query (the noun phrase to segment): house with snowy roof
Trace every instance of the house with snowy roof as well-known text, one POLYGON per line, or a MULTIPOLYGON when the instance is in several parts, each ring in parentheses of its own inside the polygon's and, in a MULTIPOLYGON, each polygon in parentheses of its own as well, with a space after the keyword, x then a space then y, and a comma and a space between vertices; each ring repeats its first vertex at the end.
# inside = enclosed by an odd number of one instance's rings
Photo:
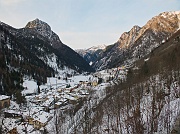
POLYGON ((64 98, 60 98, 55 104, 55 108, 60 108, 62 106, 67 105, 68 101, 68 100, 64 98))
POLYGON ((72 94, 64 94, 64 96, 63 97, 68 100, 69 103, 72 104, 76 104, 78 100, 78 98, 77 97, 73 97, 72 94))
POLYGON ((41 129, 41 128, 46 126, 48 122, 52 119, 52 117, 49 113, 42 111, 40 111, 38 112, 32 116, 33 120, 33 127, 36 129, 41 129))
POLYGON ((49 111, 49 108, 53 105, 55 104, 55 98, 51 96, 50 97, 52 98, 47 98, 45 102, 43 102, 41 106, 45 108, 44 109, 45 111, 49 111))
POLYGON ((0 109, 2 109, 10 106, 10 97, 5 95, 0 95, 0 109))

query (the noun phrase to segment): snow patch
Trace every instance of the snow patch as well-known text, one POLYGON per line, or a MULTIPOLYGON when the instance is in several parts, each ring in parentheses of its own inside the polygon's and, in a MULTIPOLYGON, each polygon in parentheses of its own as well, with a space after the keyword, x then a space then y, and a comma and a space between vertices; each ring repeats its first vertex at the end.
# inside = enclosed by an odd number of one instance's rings
POLYGON ((37 92, 37 88, 38 88, 37 82, 36 82, 33 80, 24 80, 23 84, 24 90, 22 92, 23 95, 32 94, 37 92))

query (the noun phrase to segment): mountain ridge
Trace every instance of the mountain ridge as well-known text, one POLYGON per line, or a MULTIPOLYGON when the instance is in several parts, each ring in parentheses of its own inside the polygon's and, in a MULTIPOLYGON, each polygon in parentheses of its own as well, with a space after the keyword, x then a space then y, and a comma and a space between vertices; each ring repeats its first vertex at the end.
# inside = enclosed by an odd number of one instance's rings
POLYGON ((143 27, 135 26, 128 32, 124 32, 120 37, 117 42, 111 45, 111 47, 106 48, 106 51, 98 58, 97 59, 92 66, 94 68, 97 70, 101 70, 109 68, 118 67, 116 66, 131 64, 138 59, 150 53, 153 49, 157 47, 161 44, 163 40, 171 36, 174 32, 178 30, 180 25, 180 11, 175 11, 177 12, 163 12, 149 20, 143 27))

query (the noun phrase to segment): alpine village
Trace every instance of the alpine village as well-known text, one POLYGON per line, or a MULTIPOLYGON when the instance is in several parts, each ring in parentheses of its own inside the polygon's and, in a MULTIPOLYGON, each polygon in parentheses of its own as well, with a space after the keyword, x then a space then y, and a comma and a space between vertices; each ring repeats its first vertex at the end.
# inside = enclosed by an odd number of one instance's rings
POLYGON ((64 44, 56 33, 52 29, 50 25, 38 18, 28 22, 23 28, 15 28, 0 21, 0 133, 5 134, 179 134, 180 132, 180 11, 167 11, 156 15, 152 18, 142 27, 135 25, 129 31, 125 32, 111 45, 104 45, 94 46, 87 49, 82 49, 72 50, 69 46, 64 44))

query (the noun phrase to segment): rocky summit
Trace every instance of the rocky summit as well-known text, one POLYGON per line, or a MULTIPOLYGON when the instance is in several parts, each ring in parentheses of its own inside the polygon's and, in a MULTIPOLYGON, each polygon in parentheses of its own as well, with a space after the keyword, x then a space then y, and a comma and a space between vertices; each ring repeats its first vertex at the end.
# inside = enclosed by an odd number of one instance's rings
POLYGON ((45 37, 50 39, 52 37, 53 33, 53 31, 52 31, 50 26, 46 23, 38 19, 35 19, 35 20, 28 22, 26 26, 24 27, 26 28, 30 28, 34 29, 40 34, 45 37))

